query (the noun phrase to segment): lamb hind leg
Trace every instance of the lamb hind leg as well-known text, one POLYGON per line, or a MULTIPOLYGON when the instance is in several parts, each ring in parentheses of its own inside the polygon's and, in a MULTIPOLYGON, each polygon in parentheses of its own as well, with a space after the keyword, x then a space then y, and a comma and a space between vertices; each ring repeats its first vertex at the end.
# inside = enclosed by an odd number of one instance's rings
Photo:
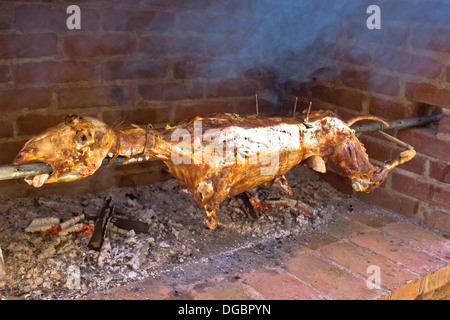
POLYGON ((394 142, 406 148, 401 152, 399 156, 393 161, 386 163, 383 168, 371 175, 363 175, 357 178, 352 179, 352 186, 354 190, 358 191, 369 192, 373 190, 379 186, 387 177, 388 173, 394 169, 397 166, 413 159, 416 153, 413 147, 381 131, 380 131, 385 137, 394 142))
POLYGON ((212 230, 216 229, 218 225, 216 214, 218 210, 219 209, 215 209, 215 210, 206 211, 207 217, 203 220, 207 227, 212 230))

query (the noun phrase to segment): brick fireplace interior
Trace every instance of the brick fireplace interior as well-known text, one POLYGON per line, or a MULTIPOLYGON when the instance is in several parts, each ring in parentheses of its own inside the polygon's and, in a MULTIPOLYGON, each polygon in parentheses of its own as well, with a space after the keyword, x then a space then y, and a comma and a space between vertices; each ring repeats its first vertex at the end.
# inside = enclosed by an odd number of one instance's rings
MULTIPOLYGON (((442 118, 438 126, 400 130, 392 132, 399 138, 415 147, 418 153, 414 160, 395 171, 381 188, 369 194, 357 194, 361 199, 402 214, 433 228, 450 231, 449 142, 450 70, 449 61, 450 35, 445 14, 450 8, 447 3, 437 1, 382 1, 382 29, 369 30, 366 25, 366 3, 350 2, 336 6, 326 3, 290 5, 286 3, 258 5, 258 1, 166 1, 150 0, 131 3, 127 1, 79 1, 81 8, 81 30, 68 30, 66 24, 68 3, 63 1, 36 1, 32 2, 2 1, 0 15, 0 126, 0 164, 9 164, 25 142, 34 135, 62 121, 65 115, 74 113, 95 116, 111 125, 123 116, 127 123, 162 125, 175 123, 187 118, 212 112, 233 112, 244 115, 255 113, 255 95, 258 91, 260 114, 287 115, 293 110, 295 98, 299 98, 298 112, 304 110, 312 100, 313 108, 332 109, 344 118, 359 114, 372 114, 388 119, 400 119, 442 112, 442 118)), ((113 186, 140 185, 168 177, 157 163, 103 169, 92 177, 69 185, 48 185, 36 191, 18 180, 2 181, 0 185, 2 197, 28 196, 58 192, 93 192, 113 186)), ((364 134, 361 138, 375 162, 388 161, 394 147, 375 134, 364 134)), ((329 173, 323 177, 344 190, 350 190, 348 182, 335 174, 329 173)))
MULTIPOLYGON (((394 211, 424 226, 450 233, 450 36, 449 3, 444 1, 347 1, 334 4, 329 1, 216 1, 212 0, 170 1, 162 0, 56 1, 1 1, 0 6, 0 151, 0 164, 10 164, 27 139, 62 121, 68 113, 93 116, 112 125, 122 119, 123 125, 150 123, 156 127, 174 124, 189 117, 217 112, 232 112, 244 115, 255 114, 255 93, 258 93, 259 113, 265 115, 290 115, 297 97, 299 113, 311 102, 314 109, 330 109, 345 119, 361 114, 371 114, 390 120, 441 113, 442 117, 438 124, 420 128, 390 130, 390 134, 412 145, 418 153, 413 160, 395 170, 381 187, 369 194, 352 194, 350 183, 332 168, 320 176, 337 188, 373 205, 394 211), (68 30, 66 23, 69 15, 66 10, 71 3, 81 7, 81 29, 68 30), (381 9, 381 29, 369 29, 366 24, 370 15, 365 11, 370 4, 378 4, 381 9)), ((75 194, 100 191, 115 186, 144 185, 171 178, 160 161, 101 169, 91 177, 76 182, 47 185, 36 190, 21 180, 0 181, 0 198, 32 197, 56 193, 75 194)), ((399 149, 374 132, 360 137, 374 163, 379 164, 394 157, 399 149)))

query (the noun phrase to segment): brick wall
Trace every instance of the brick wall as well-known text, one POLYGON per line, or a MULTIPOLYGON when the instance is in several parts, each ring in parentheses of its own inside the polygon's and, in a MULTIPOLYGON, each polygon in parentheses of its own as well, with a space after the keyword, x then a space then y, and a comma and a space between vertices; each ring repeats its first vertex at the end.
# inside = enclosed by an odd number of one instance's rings
MULTIPOLYGON (((210 112, 235 112, 241 114, 255 113, 254 93, 259 92, 259 111, 264 114, 287 114, 292 108, 296 96, 300 99, 299 111, 312 101, 314 107, 333 109, 344 118, 363 113, 374 114, 387 119, 419 116, 434 112, 429 105, 442 108, 443 117, 437 127, 404 130, 390 132, 414 146, 418 152, 414 160, 394 171, 383 186, 369 195, 358 194, 361 199, 398 212, 433 228, 450 231, 449 181, 450 129, 450 32, 446 19, 433 19, 415 14, 426 11, 421 5, 443 6, 440 11, 449 13, 448 3, 436 1, 401 1, 403 6, 414 8, 412 15, 394 15, 400 9, 392 7, 397 1, 379 1, 383 15, 382 29, 371 32, 365 26, 365 2, 358 1, 351 18, 335 16, 337 23, 319 26, 303 22, 315 13, 306 10, 288 19, 278 17, 276 21, 288 22, 281 30, 296 36, 297 30, 322 31, 298 47, 290 47, 290 54, 282 59, 273 59, 277 64, 286 65, 290 72, 299 73, 298 78, 285 76, 275 68, 247 63, 243 48, 261 45, 260 28, 276 29, 275 16, 269 15, 260 20, 251 20, 260 13, 258 1, 179 0, 175 1, 153 0, 73 1, 1 1, 0 10, 0 164, 9 164, 22 146, 30 137, 59 122, 69 113, 94 116, 110 124, 124 116, 130 122, 160 126, 210 112), (68 30, 66 26, 66 7, 75 3, 81 7, 81 30, 68 30)), ((36 190, 18 179, 0 182, 1 199, 61 192, 68 193, 96 192, 114 186, 145 184, 169 177, 160 162, 101 169, 95 175, 77 182, 48 185, 36 190)), ((380 164, 396 155, 396 148, 375 134, 366 134, 361 137, 375 163, 380 164)), ((265 42, 269 45, 256 52, 264 58, 268 47, 279 48, 281 35, 270 35, 265 42)), ((349 185, 332 172, 323 177, 349 193, 349 185)), ((325 7, 326 16, 318 17, 320 22, 335 12, 325 7)), ((298 36, 308 40, 308 34, 298 36)), ((278 4, 270 12, 279 10, 278 4)))

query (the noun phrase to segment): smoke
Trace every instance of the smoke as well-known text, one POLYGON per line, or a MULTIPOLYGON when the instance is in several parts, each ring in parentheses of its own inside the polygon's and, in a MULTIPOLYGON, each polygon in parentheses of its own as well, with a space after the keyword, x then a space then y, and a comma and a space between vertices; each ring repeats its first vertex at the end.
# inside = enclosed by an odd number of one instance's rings
MULTIPOLYGON (((205 48, 213 46, 225 47, 223 52, 215 52, 209 61, 211 70, 222 70, 230 67, 230 61, 234 61, 233 70, 235 75, 242 76, 249 72, 269 72, 276 76, 280 83, 290 80, 307 81, 315 71, 325 68, 331 64, 330 56, 339 54, 339 45, 345 44, 345 48, 340 54, 346 56, 347 61, 353 57, 360 60, 361 53, 369 50, 370 42, 375 47, 371 54, 377 49, 394 46, 405 47, 413 45, 423 49, 428 48, 433 38, 433 33, 437 26, 449 27, 448 15, 450 4, 439 1, 367 0, 332 1, 328 0, 265 0, 239 1, 223 0, 206 11, 211 16, 206 25, 204 20, 188 21, 197 17, 190 15, 180 18, 180 25, 188 27, 187 32, 209 33, 221 32, 228 35, 223 39, 203 37, 201 43, 190 43, 190 51, 201 52, 205 48), (371 14, 366 12, 369 5, 378 5, 381 11, 381 30, 370 30, 365 23, 371 14), (428 25, 431 29, 424 32, 423 25, 428 25), (225 17, 221 12, 229 12, 225 17)), ((382 58, 378 58, 379 63, 383 64, 382 58)), ((388 64, 389 57, 385 57, 388 64)))

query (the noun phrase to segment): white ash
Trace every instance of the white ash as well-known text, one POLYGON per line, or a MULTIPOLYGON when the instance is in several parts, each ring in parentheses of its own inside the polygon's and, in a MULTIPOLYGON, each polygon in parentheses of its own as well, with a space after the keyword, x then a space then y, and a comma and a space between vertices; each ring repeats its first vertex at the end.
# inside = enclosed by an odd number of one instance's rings
MULTIPOLYGON (((299 200, 316 209, 312 218, 293 208, 266 208, 256 212, 258 218, 254 219, 243 209, 242 200, 236 197, 229 198, 222 204, 217 216, 220 226, 215 230, 208 230, 202 222, 206 214, 195 202, 191 194, 183 192, 174 179, 142 187, 114 188, 98 194, 86 194, 78 197, 57 195, 35 198, 22 198, 0 203, 0 247, 3 251, 5 265, 4 276, 0 283, 0 294, 4 297, 23 297, 29 299, 71 299, 156 275, 171 268, 225 249, 236 248, 257 239, 268 239, 283 238, 299 234, 315 226, 331 220, 342 208, 342 203, 348 202, 351 197, 343 195, 321 180, 309 169, 298 166, 285 175, 294 193, 291 199, 299 200), (51 237, 41 233, 28 233, 24 231, 33 219, 55 217, 65 221, 84 214, 92 225, 105 200, 109 196, 114 197, 115 209, 113 215, 132 219, 147 223, 149 227, 149 233, 137 233, 116 228, 110 220, 101 251, 89 250, 88 245, 91 235, 80 236, 70 233, 65 236, 56 235, 51 237), (74 282, 74 269, 80 276, 78 282, 74 282)), ((250 190, 249 194, 254 194, 255 198, 263 203, 271 199, 284 199, 281 190, 268 187, 259 187, 250 190)))

